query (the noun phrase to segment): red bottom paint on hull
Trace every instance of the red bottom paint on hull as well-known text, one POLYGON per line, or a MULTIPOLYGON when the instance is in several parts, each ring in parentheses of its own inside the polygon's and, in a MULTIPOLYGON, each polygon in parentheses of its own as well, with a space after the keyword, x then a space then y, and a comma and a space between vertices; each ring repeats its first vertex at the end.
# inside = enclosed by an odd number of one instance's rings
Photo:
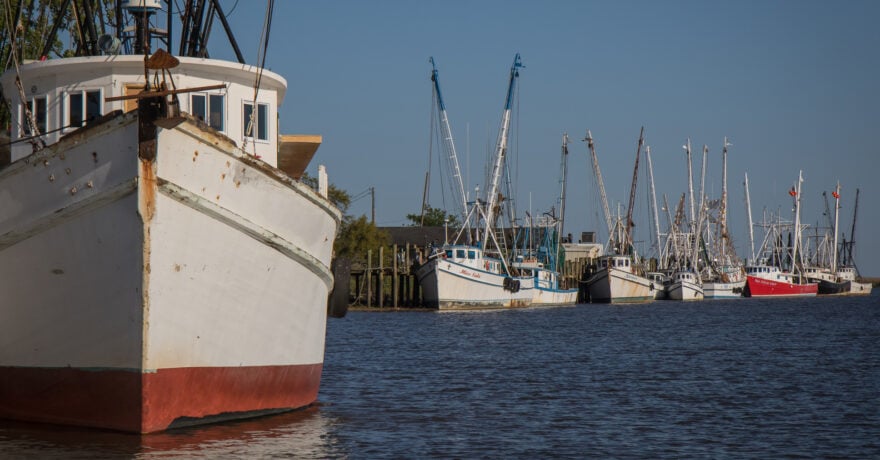
POLYGON ((746 297, 791 297, 816 296, 818 289, 818 283, 796 284, 765 279, 748 275, 743 294, 746 297))
POLYGON ((174 427, 207 423, 305 407, 317 401, 322 367, 321 363, 308 365, 232 367, 176 368, 149 372, 97 369, 0 367, 0 418, 101 428, 136 433, 150 433, 174 427))

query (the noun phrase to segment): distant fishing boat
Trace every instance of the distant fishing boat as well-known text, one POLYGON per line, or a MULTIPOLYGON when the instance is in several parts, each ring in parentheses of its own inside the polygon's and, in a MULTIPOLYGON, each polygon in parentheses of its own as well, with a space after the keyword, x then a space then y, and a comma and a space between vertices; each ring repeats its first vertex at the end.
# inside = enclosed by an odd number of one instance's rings
POLYGON ((562 143, 560 206, 558 218, 554 209, 534 220, 531 215, 527 215, 527 226, 520 229, 522 237, 522 248, 517 247, 512 264, 513 268, 523 275, 531 273, 534 279, 534 287, 532 305, 569 305, 577 303, 579 289, 563 287, 560 270, 561 263, 564 253, 562 247, 562 232, 565 214, 568 146, 568 136, 564 133, 562 143), (537 249, 533 240, 537 238, 539 241, 537 249))
POLYGON ((664 300, 668 298, 667 288, 669 283, 669 277, 665 273, 659 272, 647 272, 646 276, 651 282, 650 290, 654 293, 654 300, 664 300))
POLYGON ((701 273, 702 284, 704 299, 724 299, 741 298, 746 282, 744 270, 742 262, 736 254, 729 234, 727 218, 728 213, 727 164, 728 147, 731 145, 726 137, 723 141, 722 158, 722 191, 717 222, 717 236, 710 252, 707 257, 708 262, 701 273))
POLYGON ((422 288, 423 305, 443 310, 456 309, 523 307, 531 305, 534 295, 535 278, 514 271, 508 262, 503 242, 505 237, 496 227, 499 206, 498 190, 506 156, 515 84, 522 64, 518 53, 511 68, 506 101, 494 157, 494 167, 485 201, 467 202, 447 114, 440 90, 438 73, 432 58, 432 89, 439 114, 440 133, 453 177, 456 199, 463 222, 454 239, 433 250, 426 261, 416 269, 416 276, 422 288))
POLYGON ((639 159, 644 139, 644 129, 642 127, 638 143, 629 203, 625 224, 618 215, 616 223, 611 222, 604 188, 592 137, 589 131, 586 140, 590 149, 594 171, 599 187, 610 235, 607 252, 611 255, 601 257, 591 271, 585 283, 592 303, 628 303, 649 302, 654 300, 653 284, 645 275, 642 267, 637 264, 632 239, 631 229, 633 225, 632 218, 638 174, 639 159))
MULTIPOLYGON (((810 281, 818 283, 818 295, 870 295, 872 288, 872 284, 857 282, 857 270, 854 265, 839 266, 839 248, 837 239, 839 218, 840 200, 840 184, 838 183, 832 194, 835 201, 835 210, 832 230, 833 236, 831 260, 829 268, 819 267, 809 267, 805 268, 805 274, 810 281)), ((853 233, 855 228, 858 205, 858 192, 855 201, 853 220, 853 233)), ((847 249, 851 252, 853 244, 851 240, 847 249)), ((826 212, 828 204, 826 198, 826 212)))
POLYGON ((818 283, 808 281, 803 272, 804 265, 798 252, 801 237, 800 208, 801 185, 803 181, 802 174, 799 174, 798 182, 789 193, 793 197, 795 204, 795 217, 788 235, 793 243, 790 248, 782 246, 783 236, 782 227, 787 225, 779 223, 769 225, 761 251, 764 256, 762 260, 767 261, 776 261, 772 266, 766 262, 745 266, 746 282, 744 292, 744 297, 782 297, 815 296, 818 291, 818 283), (783 271, 781 265, 787 264, 791 271, 783 271))
POLYGON ((692 271, 688 270, 678 270, 674 272, 667 289, 669 299, 674 300, 702 300, 704 296, 703 289, 697 278, 696 274, 692 271))
POLYGON ((82 56, 29 62, 2 75, 4 94, 10 98, 13 122, 11 161, 0 172, 0 418, 92 427, 141 433, 302 408, 316 402, 323 365, 328 294, 334 282, 329 263, 341 213, 327 198, 327 175, 319 168, 319 192, 298 180, 319 142, 297 142, 278 135, 276 115, 287 88, 283 77, 260 67, 190 56, 175 57, 161 49, 149 52, 154 32, 172 40, 152 22, 160 10, 170 11, 172 4, 143 0, 118 3, 117 36, 105 35, 82 56), (131 14, 132 33, 123 32, 122 10, 131 14), (284 167, 290 161, 302 169, 284 167))

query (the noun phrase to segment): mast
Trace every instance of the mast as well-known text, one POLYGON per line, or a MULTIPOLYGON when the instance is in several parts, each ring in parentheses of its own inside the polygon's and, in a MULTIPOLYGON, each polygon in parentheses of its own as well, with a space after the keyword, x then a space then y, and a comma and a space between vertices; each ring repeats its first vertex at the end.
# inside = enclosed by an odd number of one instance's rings
POLYGON ((466 195, 461 173, 447 112, 440 88, 438 71, 432 56, 430 60, 432 67, 431 79, 433 83, 433 88, 437 101, 437 106, 439 114, 439 121, 445 156, 447 163, 447 167, 452 174, 452 182, 449 186, 453 188, 453 193, 455 196, 456 212, 462 219, 462 224, 466 225, 467 209, 466 195))
POLYGON ((727 159, 728 147, 733 144, 729 144, 727 137, 725 137, 723 142, 722 157, 722 186, 720 218, 719 220, 720 230, 720 252, 722 257, 722 261, 726 261, 727 252, 726 251, 729 244, 729 237, 727 225, 727 159))
POLYGON ((794 192, 795 208, 794 237, 792 244, 792 250, 791 254, 792 260, 792 272, 793 274, 797 266, 797 252, 800 239, 800 206, 801 188, 803 180, 802 177, 802 171, 799 171, 799 176, 796 188, 794 192))
POLYGON ((562 149, 561 154, 562 158, 561 165, 561 179, 560 204, 560 213, 559 224, 557 228, 556 254, 555 256, 553 270, 558 271, 559 257, 561 250, 562 240, 562 236, 564 228, 565 208, 566 195, 567 175, 568 140, 567 133, 564 133, 562 139, 562 149))
POLYGON ((835 210, 834 223, 833 232, 834 230, 833 245, 832 259, 831 268, 832 274, 836 274, 837 270, 838 244, 838 236, 839 208, 840 210, 839 197, 840 185, 838 181, 834 194, 832 194, 835 199, 835 210))
MULTIPOLYGON (((854 246, 855 242, 854 234, 856 226, 857 212, 859 199, 860 189, 856 188, 856 195, 854 203, 853 219, 852 224, 848 251, 848 260, 849 264, 855 267, 855 263, 853 255, 854 246)), ((857 272, 859 270, 856 268, 857 272)))
POLYGON ((746 172, 745 175, 744 187, 745 193, 745 201, 748 219, 748 226, 750 246, 750 255, 749 253, 751 263, 755 265, 755 254, 754 243, 753 224, 752 215, 750 203, 749 188, 748 176, 746 172))
POLYGON ((660 228, 654 179, 651 153, 650 146, 646 146, 646 157, 649 175, 650 195, 653 215, 655 235, 656 239, 658 255, 662 262, 663 257, 660 239, 660 228))
POLYGON ((583 140, 588 143, 588 147, 590 151, 593 170, 597 181, 597 185, 599 189, 600 196, 607 228, 610 236, 613 229, 613 224, 606 193, 604 183, 599 166, 598 159, 590 129, 587 132, 587 137, 583 140))
POLYGON ((508 90, 495 150, 495 159, 489 188, 487 190, 486 200, 487 204, 486 215, 486 222, 483 240, 483 247, 485 248, 489 240, 492 227, 497 216, 495 208, 498 206, 498 182, 503 171, 504 161, 507 150, 511 112, 514 96, 514 92, 516 81, 519 75, 519 70, 522 66, 520 55, 521 54, 517 53, 510 70, 508 90))
POLYGON ((705 213, 705 176, 708 152, 708 148, 705 144, 703 147, 703 154, 701 166, 701 175, 700 192, 699 209, 697 214, 697 218, 694 229, 694 245, 691 257, 692 269, 693 269, 698 282, 701 282, 701 277, 699 271, 699 245, 702 234, 702 226, 705 213))
POLYGON ((639 160, 641 153, 641 148, 644 142, 644 127, 641 127, 637 148, 636 159, 633 173, 633 177, 626 218, 626 242, 628 249, 632 248, 633 243, 632 228, 635 224, 632 220, 637 185, 639 160))
POLYGON ((692 162, 691 153, 691 143, 689 137, 685 146, 683 146, 686 152, 687 165, 688 177, 688 191, 690 206, 690 221, 694 223, 696 219, 695 212, 694 192, 693 181, 692 162))

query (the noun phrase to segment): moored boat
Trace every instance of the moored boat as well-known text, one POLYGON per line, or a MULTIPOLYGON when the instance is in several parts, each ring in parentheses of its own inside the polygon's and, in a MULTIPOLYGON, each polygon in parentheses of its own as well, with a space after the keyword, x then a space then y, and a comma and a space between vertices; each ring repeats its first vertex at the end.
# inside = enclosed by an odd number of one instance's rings
POLYGON ((774 266, 759 265, 746 267, 746 282, 743 296, 748 297, 791 297, 814 296, 818 293, 818 283, 801 280, 797 277, 774 266))
POLYGON ((534 293, 534 278, 527 276, 510 276, 503 260, 487 256, 480 247, 465 245, 447 245, 430 257, 428 261, 417 268, 416 274, 423 291, 423 304, 427 307, 443 310, 515 307, 525 307, 531 305, 534 293))
POLYGON ((761 250, 763 256, 760 263, 746 266, 746 283, 743 293, 744 297, 782 297, 815 296, 818 290, 818 283, 809 281, 804 274, 803 250, 799 252, 802 229, 800 222, 800 200, 803 178, 800 171, 798 181, 789 192, 794 201, 794 220, 791 224, 775 223, 767 226, 767 232, 761 250), (781 243, 786 240, 791 241, 790 247, 781 243), (789 228, 787 234, 783 237, 785 228, 789 228), (787 267, 787 271, 782 270, 782 266, 787 267))
MULTIPOLYGON (((273 117, 284 97, 287 82, 279 75, 259 68, 212 59, 175 57, 158 50, 147 58, 136 46, 134 55, 96 55, 31 62, 1 77, 6 96, 13 95, 17 78, 33 91, 27 101, 10 100, 15 127, 11 163, 0 171, 0 317, 0 418, 104 428, 137 433, 258 415, 304 407, 316 402, 323 364, 328 292, 334 283, 329 261, 341 213, 327 198, 277 166, 284 157, 273 117), (254 80, 263 78, 255 101, 254 80), (244 140, 244 149, 231 136, 244 140)), ((131 8, 143 19, 157 2, 140 2, 131 8)), ((320 188, 326 189, 326 177, 321 173, 320 188)))
POLYGON ((637 273, 631 257, 618 255, 604 256, 598 260, 596 270, 586 281, 591 303, 637 303, 653 301, 654 297, 653 285, 651 281, 637 273))
POLYGON ((671 278, 667 290, 669 299, 674 300, 703 300, 703 289, 695 273, 689 270, 676 270, 671 278))
POLYGON ((441 94, 437 69, 433 68, 431 76, 433 93, 439 115, 438 120, 444 147, 454 181, 462 227, 451 242, 447 241, 430 255, 427 261, 416 269, 416 275, 422 288, 423 305, 440 309, 461 309, 523 307, 531 305, 535 282, 535 277, 512 272, 507 260, 508 255, 499 240, 504 241, 504 232, 496 232, 496 228, 499 181, 504 168, 515 85, 522 65, 518 53, 511 68, 506 101, 494 157, 494 167, 485 201, 477 200, 471 204, 467 203, 448 118, 441 94))
POLYGON ((654 293, 654 300, 663 300, 668 298, 667 288, 669 281, 669 277, 665 274, 661 272, 647 272, 646 276, 651 282, 650 290, 654 293))

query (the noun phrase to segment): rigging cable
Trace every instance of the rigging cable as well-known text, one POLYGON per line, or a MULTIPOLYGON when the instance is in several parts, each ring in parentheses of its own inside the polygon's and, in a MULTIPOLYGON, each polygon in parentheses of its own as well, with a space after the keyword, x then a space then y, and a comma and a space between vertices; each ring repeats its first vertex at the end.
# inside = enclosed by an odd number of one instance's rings
POLYGON ((268 0, 264 23, 260 38, 261 42, 261 46, 258 50, 258 58, 257 56, 258 65, 256 78, 254 86, 254 92, 253 105, 245 133, 245 138, 251 137, 253 143, 254 151, 253 156, 259 158, 256 152, 256 138, 252 136, 258 110, 257 100, 258 96, 266 60, 272 17, 274 6, 274 0, 268 0))

